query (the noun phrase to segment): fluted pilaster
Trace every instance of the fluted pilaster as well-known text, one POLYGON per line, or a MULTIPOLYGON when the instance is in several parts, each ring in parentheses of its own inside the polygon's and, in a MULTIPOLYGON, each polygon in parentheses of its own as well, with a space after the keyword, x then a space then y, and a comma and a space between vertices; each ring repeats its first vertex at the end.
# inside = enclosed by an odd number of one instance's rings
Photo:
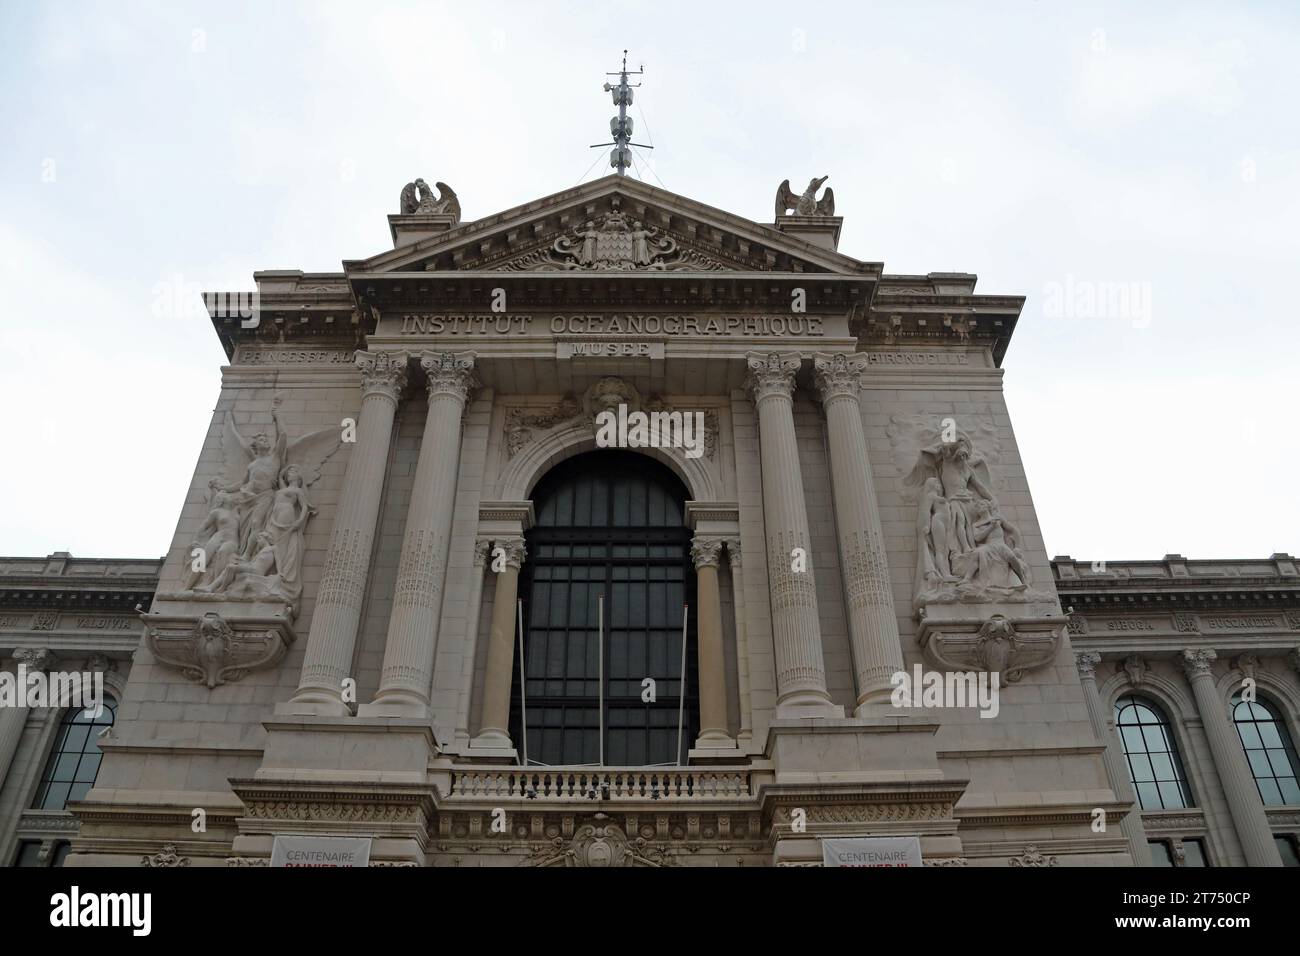
POLYGON ((1248 866, 1282 866, 1281 860, 1251 771, 1235 728, 1229 720, 1226 701, 1221 700, 1212 675, 1212 664, 1218 658, 1215 650, 1200 648, 1183 650, 1182 660, 1225 795, 1236 832, 1248 866))
MULTIPOLYGON (((29 708, 20 705, 0 707, 0 789, 4 784, 21 740, 29 713, 29 708)), ((21 673, 29 674, 45 670, 54 663, 54 655, 47 649, 19 648, 12 655, 13 660, 22 669, 21 673)), ((21 700, 25 688, 20 685, 17 689, 21 700)))
POLYGON ((800 360, 797 354, 749 353, 747 385, 757 409, 767 557, 778 690, 777 709, 780 716, 831 716, 835 711, 827 691, 809 529, 793 417, 793 387, 800 360))
POLYGON ((379 689, 373 702, 358 709, 360 714, 374 716, 427 716, 429 712, 429 690, 443 596, 460 458, 462 416, 474 383, 472 353, 424 352, 420 363, 427 376, 428 411, 405 528, 379 689))
POLYGON ((871 703, 888 701, 893 688, 891 677, 903 669, 902 653, 880 521, 858 398, 862 373, 867 369, 865 355, 821 354, 814 356, 814 381, 826 413, 836 524, 856 679, 858 712, 871 703))
POLYGON ((1119 800, 1132 803, 1132 807, 1121 823, 1121 829, 1125 837, 1134 866, 1147 866, 1149 862, 1149 851, 1137 801, 1131 782, 1127 765, 1120 742, 1111 731, 1108 710, 1102 700, 1096 678, 1095 669, 1101 658, 1099 653, 1089 651, 1075 653, 1075 661, 1084 693, 1084 701, 1092 728, 1100 741, 1104 744, 1103 761, 1105 771, 1112 790, 1119 800))
POLYGON ((358 352, 356 361, 362 376, 362 402, 356 429, 356 444, 349 459, 311 626, 298 691, 280 711, 299 714, 344 715, 352 709, 342 699, 342 681, 350 675, 389 456, 394 417, 402 390, 407 382, 408 353, 402 352, 358 352))

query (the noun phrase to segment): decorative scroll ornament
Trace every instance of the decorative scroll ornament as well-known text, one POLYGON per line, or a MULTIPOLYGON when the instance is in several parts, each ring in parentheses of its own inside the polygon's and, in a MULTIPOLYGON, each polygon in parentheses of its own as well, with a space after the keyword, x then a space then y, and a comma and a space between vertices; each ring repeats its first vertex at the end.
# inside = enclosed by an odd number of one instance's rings
MULTIPOLYGON (((703 453, 705 458, 713 458, 716 451, 719 432, 719 421, 716 409, 705 409, 703 413, 704 435, 704 446, 703 453)), ((671 414, 677 411, 681 411, 683 415, 690 414, 690 410, 679 410, 657 395, 652 395, 645 401, 644 410, 648 413, 666 413, 671 414)))
POLYGON ((794 194, 787 178, 778 188, 775 205, 775 217, 779 220, 793 210, 798 216, 813 217, 834 217, 834 195, 832 189, 827 188, 820 201, 816 199, 816 193, 829 177, 823 177, 811 179, 808 186, 801 195, 794 194))
POLYGON ((861 354, 851 356, 840 353, 814 355, 814 383, 823 402, 839 397, 857 398, 861 384, 861 377, 867 366, 867 358, 861 354))
POLYGON ((1013 867, 1054 867, 1058 865, 1057 857, 1044 855, 1036 845, 1030 844, 1025 847, 1025 852, 1019 856, 1009 858, 1009 865, 1013 867))
POLYGON ((363 394, 378 393, 385 394, 397 401, 408 380, 408 355, 404 352, 357 352, 356 363, 361 372, 363 394))
POLYGON ((1014 622, 1002 615, 996 614, 982 622, 963 620, 932 620, 928 615, 922 618, 918 638, 928 658, 940 669, 953 672, 982 671, 998 673, 1004 683, 1016 683, 1028 672, 1047 665, 1055 659, 1064 635, 1065 621, 1059 616, 1023 618, 1014 622))
POLYGON ((545 431, 576 418, 582 413, 582 407, 574 395, 567 395, 557 404, 543 408, 515 407, 507 411, 505 421, 505 433, 508 457, 513 457, 534 440, 534 431, 545 431))
POLYGON ((453 217, 453 223, 460 223, 461 209, 456 193, 445 183, 435 182, 440 194, 435 200, 432 190, 421 177, 403 187, 400 198, 400 214, 405 215, 449 215, 453 217))
POLYGON ((315 512, 306 490, 320 477, 323 465, 340 447, 343 431, 336 425, 290 440, 278 419, 278 409, 284 397, 278 394, 272 399, 270 436, 263 431, 247 439, 237 429, 232 414, 227 414, 221 445, 226 467, 224 477, 209 480, 208 517, 183 557, 187 573, 181 592, 159 593, 160 600, 283 603, 295 617, 302 588, 302 564, 305 527, 315 512))
POLYGON ((1075 658, 1076 666, 1080 677, 1086 680, 1095 679, 1096 666, 1101 662, 1101 654, 1091 651, 1075 652, 1075 658))
POLYGON ((665 867, 674 865, 668 849, 640 837, 629 840, 624 831, 605 814, 597 813, 591 822, 579 827, 569 843, 559 836, 532 850, 532 856, 520 865, 527 867, 665 867))
POLYGON ((691 557, 695 567, 709 566, 717 568, 720 564, 724 541, 719 538, 703 538, 698 536, 692 539, 690 550, 691 557))
POLYGON ((186 678, 211 688, 242 678, 251 672, 271 667, 281 659, 294 639, 293 632, 284 618, 239 619, 233 623, 216 612, 207 612, 197 619, 190 616, 171 616, 151 613, 140 615, 146 623, 146 643, 159 663, 179 670, 186 678))
POLYGON ((452 395, 462 402, 466 402, 477 383, 473 372, 475 357, 473 353, 423 352, 421 358, 421 365, 427 376, 427 388, 430 399, 440 394, 452 395))
POLYGON ((771 353, 748 353, 747 358, 748 375, 746 385, 756 403, 766 398, 774 396, 790 397, 793 391, 795 375, 798 371, 801 363, 798 354, 771 353))
POLYGON ((140 865, 144 867, 155 867, 170 868, 189 867, 190 859, 179 855, 175 845, 163 845, 161 852, 151 855, 142 856, 140 865))
POLYGON ((1189 679, 1193 679, 1199 676, 1210 676, 1213 662, 1218 658, 1215 650, 1203 648, 1201 649, 1185 649, 1182 653, 1182 661, 1185 672, 1189 679))
POLYGON ((549 246, 510 260, 498 268, 505 271, 550 271, 583 270, 606 271, 669 271, 673 270, 716 271, 725 268, 722 262, 702 253, 681 247, 676 240, 639 220, 628 218, 623 212, 616 211, 588 221, 554 240, 549 246))

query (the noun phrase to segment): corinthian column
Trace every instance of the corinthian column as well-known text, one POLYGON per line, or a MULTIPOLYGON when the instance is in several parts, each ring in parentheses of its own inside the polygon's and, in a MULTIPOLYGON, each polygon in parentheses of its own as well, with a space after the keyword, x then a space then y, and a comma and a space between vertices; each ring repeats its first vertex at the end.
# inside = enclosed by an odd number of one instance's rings
MULTIPOLYGON (((0 707, 0 788, 2 788, 21 740, 30 709, 23 704, 26 698, 26 680, 17 683, 17 699, 12 706, 0 707)), ((12 656, 24 673, 29 674, 47 669, 53 662, 54 657, 48 649, 17 648, 12 656)))
POLYGON ((473 353, 422 353, 421 364, 427 375, 428 409, 405 528, 379 689, 373 702, 358 709, 361 715, 426 717, 429 713, 429 690, 442 603, 460 457, 462 415, 473 384, 473 353))
POLYGON ((510 748, 511 744, 508 729, 510 694, 513 672, 519 572, 526 555, 525 542, 521 536, 494 540, 488 566, 497 570, 489 635, 480 733, 471 742, 472 747, 510 748), (504 565, 496 569, 499 561, 504 565))
POLYGON ((404 352, 358 352, 357 361, 362 377, 362 404, 356 428, 356 443, 348 462, 341 497, 331 533, 327 557, 309 633, 299 687, 288 704, 276 709, 285 714, 345 715, 351 710, 342 698, 342 681, 349 676, 359 627, 363 599, 386 472, 394 418, 399 397, 407 379, 408 354, 404 352))
POLYGON ((1119 800, 1132 803, 1132 807, 1121 823, 1121 829, 1125 837, 1134 866, 1143 867, 1149 865, 1150 853, 1141 819, 1139 806, 1132 788, 1128 770, 1119 741, 1111 732, 1108 712, 1102 701, 1096 680, 1095 669, 1101 658, 1100 654, 1090 651, 1075 653, 1076 665, 1084 692, 1084 700, 1090 723, 1098 739, 1104 745, 1103 764, 1111 789, 1119 800))
POLYGON ((701 748, 729 748, 735 746, 727 730, 727 708, 720 593, 718 572, 723 544, 722 540, 697 536, 692 542, 691 553, 697 576, 697 642, 700 718, 700 733, 696 747, 701 748))
POLYGON ((814 356, 814 380, 824 406, 827 422, 835 515, 857 688, 856 713, 860 714, 870 704, 889 700, 893 687, 891 676, 903 670, 903 660, 882 533, 859 406, 860 377, 866 367, 865 355, 822 354, 814 356))
POLYGON ((777 710, 780 717, 833 716, 836 710, 827 692, 807 515, 794 426, 792 394, 800 360, 797 354, 750 353, 747 359, 749 374, 747 384, 758 411, 763 505, 778 691, 777 710))
POLYGON ((1236 833, 1249 866, 1282 866, 1281 860, 1252 774, 1235 728, 1228 719, 1226 702, 1221 700, 1211 673, 1212 662, 1218 657, 1212 649, 1186 649, 1182 655, 1184 667, 1192 688, 1198 712, 1204 727, 1218 775, 1223 787, 1236 833))

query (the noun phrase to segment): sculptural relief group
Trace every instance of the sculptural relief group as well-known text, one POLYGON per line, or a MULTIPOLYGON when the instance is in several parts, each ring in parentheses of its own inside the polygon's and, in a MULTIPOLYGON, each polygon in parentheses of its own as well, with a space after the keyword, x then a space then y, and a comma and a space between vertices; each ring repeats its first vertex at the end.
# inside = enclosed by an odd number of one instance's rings
POLYGON ((319 478, 321 466, 340 446, 343 430, 333 426, 290 441, 279 420, 278 410, 283 398, 278 395, 272 400, 271 433, 261 432, 245 439, 228 412, 221 437, 226 476, 208 481, 207 518, 191 545, 189 571, 181 592, 164 596, 176 599, 269 601, 285 603, 295 614, 302 589, 302 562, 305 527, 315 513, 307 488, 319 478))

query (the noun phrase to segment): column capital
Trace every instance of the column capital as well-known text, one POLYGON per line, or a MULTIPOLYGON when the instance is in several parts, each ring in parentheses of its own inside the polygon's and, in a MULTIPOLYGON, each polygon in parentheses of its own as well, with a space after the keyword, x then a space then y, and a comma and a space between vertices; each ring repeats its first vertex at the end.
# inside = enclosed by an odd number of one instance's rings
POLYGON ((421 366, 427 374, 427 390, 430 398, 440 395, 450 395, 464 404, 477 383, 473 371, 475 363, 475 355, 471 352, 462 352, 458 353, 425 351, 421 353, 421 366))
POLYGON ((525 541, 523 537, 505 537, 494 539, 492 543, 493 564, 497 563, 498 557, 503 557, 507 568, 519 570, 526 557, 525 541), (501 549, 500 556, 497 549, 501 549))
POLYGON ((487 557, 491 549, 491 538, 481 537, 475 540, 473 552, 473 567, 480 570, 486 562, 487 557))
POLYGON ((21 665, 25 665, 28 671, 45 671, 53 665, 57 659, 53 652, 47 648, 35 648, 21 647, 14 650, 11 658, 21 665))
POLYGON ((1084 680, 1095 680, 1095 672, 1097 664, 1101 662, 1101 655, 1094 651, 1075 652, 1075 662, 1080 677, 1084 680))
POLYGON ((1209 677, 1211 670, 1211 665, 1217 658, 1217 653, 1212 649, 1200 648, 1202 649, 1184 649, 1182 653, 1182 663, 1188 678, 1193 680, 1199 677, 1209 677))
POLYGON ((374 394, 385 395, 396 402, 407 382, 409 353, 403 351, 391 352, 383 351, 371 352, 359 350, 356 355, 356 363, 361 372, 363 396, 374 394))
POLYGON ((787 353, 773 352, 762 353, 755 352, 746 354, 747 373, 746 386, 756 404, 766 398, 776 396, 790 398, 794 388, 794 378, 800 367, 802 357, 797 353, 787 353))
POLYGON ((737 569, 742 568, 741 545, 739 536, 733 536, 722 539, 725 547, 729 565, 733 568, 737 569))
POLYGON ((813 358, 814 367, 813 376, 814 384, 823 403, 842 397, 857 399, 861 383, 861 376, 868 366, 866 356, 861 354, 831 353, 814 353, 813 358))
POLYGON ((706 566, 719 567, 724 540, 717 537, 695 535, 691 543, 691 555, 694 565, 697 569, 706 566))

